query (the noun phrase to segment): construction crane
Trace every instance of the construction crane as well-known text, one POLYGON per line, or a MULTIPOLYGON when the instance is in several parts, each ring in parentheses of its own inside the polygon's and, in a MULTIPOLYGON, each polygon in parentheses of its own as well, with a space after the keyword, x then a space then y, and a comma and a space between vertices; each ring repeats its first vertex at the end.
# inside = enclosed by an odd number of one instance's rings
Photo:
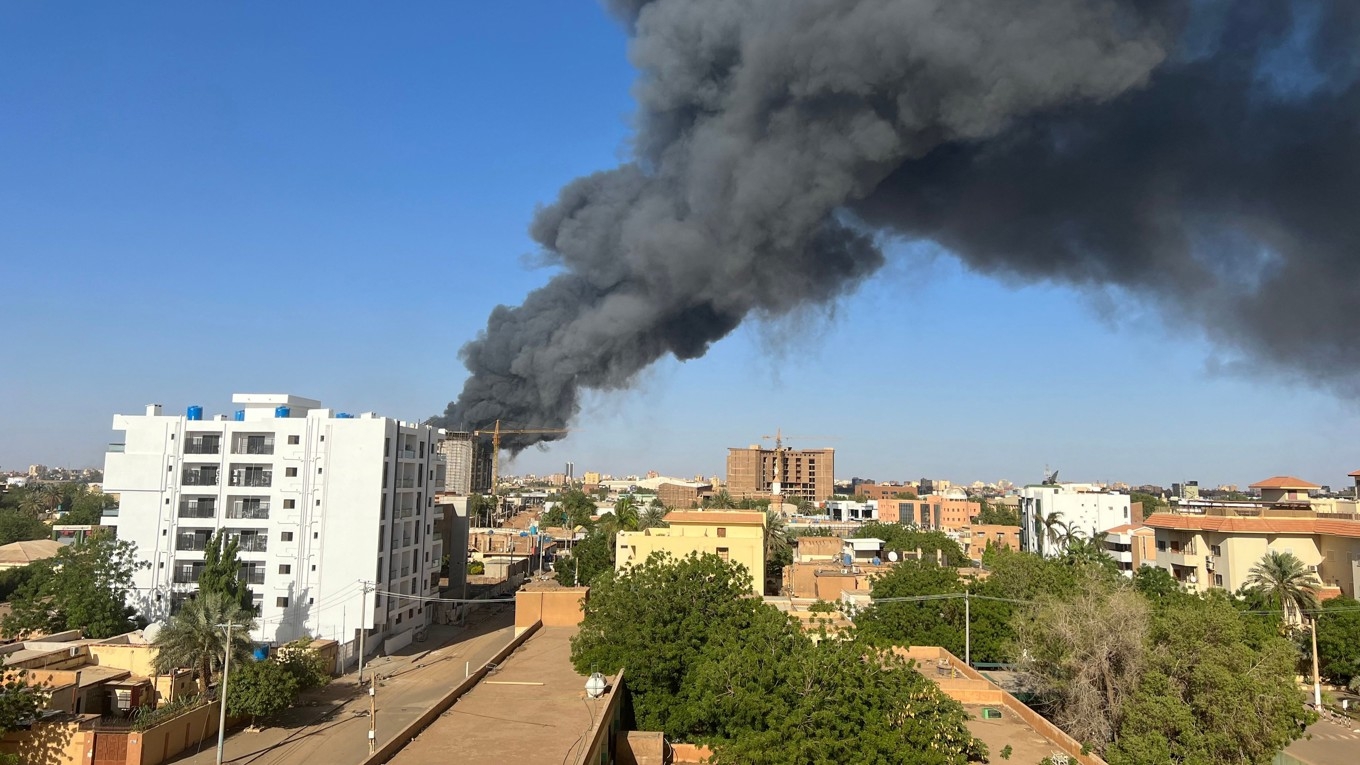
POLYGON ((492 429, 488 430, 476 430, 472 432, 474 436, 491 436, 493 449, 492 458, 491 493, 493 508, 499 512, 498 493, 500 440, 502 435, 530 435, 565 434, 569 431, 565 429, 501 429, 501 421, 497 418, 492 429))
POLYGON ((784 454, 785 454, 784 438, 809 439, 816 438, 834 440, 837 436, 813 435, 796 435, 784 436, 781 429, 777 429, 774 435, 764 435, 760 437, 764 440, 774 439, 775 443, 775 479, 772 484, 771 495, 782 495, 782 483, 787 471, 784 454))

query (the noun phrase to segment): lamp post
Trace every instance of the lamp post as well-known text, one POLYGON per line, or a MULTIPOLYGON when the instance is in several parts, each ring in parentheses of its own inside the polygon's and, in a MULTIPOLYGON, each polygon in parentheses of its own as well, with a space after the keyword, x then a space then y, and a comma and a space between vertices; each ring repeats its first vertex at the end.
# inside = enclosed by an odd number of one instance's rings
POLYGON ((227 631, 224 658, 223 674, 219 692, 219 725, 216 755, 216 765, 222 765, 224 752, 224 736, 225 730, 227 694, 230 660, 232 649, 232 633, 235 622, 229 621, 228 623, 215 625, 220 628, 225 627, 227 631))

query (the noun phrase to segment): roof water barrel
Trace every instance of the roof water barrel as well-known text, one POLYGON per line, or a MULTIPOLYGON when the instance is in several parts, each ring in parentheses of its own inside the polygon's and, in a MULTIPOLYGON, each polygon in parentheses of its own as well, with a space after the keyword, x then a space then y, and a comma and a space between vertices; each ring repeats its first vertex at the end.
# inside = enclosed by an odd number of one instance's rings
POLYGON ((187 407, 186 414, 188 421, 201 421, 203 417, 203 408, 198 405, 192 405, 187 407))
POLYGON ((290 418, 290 408, 287 406, 279 406, 275 408, 275 418, 290 418))

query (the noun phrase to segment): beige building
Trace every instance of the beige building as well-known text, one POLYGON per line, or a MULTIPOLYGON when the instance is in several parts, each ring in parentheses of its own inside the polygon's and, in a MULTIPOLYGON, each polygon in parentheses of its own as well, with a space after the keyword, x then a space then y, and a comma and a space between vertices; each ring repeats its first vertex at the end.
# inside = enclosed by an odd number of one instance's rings
POLYGON ((1270 551, 1291 553, 1318 574, 1323 584, 1353 598, 1360 589, 1360 518, 1352 514, 1333 514, 1301 509, 1208 507, 1203 514, 1155 513, 1146 520, 1146 525, 1155 531, 1156 566, 1168 569, 1176 579, 1202 592, 1212 586, 1236 591, 1246 584, 1251 567, 1270 551))
POLYGON ((733 498, 767 497, 777 493, 789 499, 804 499, 814 502, 823 502, 834 494, 834 449, 766 449, 756 444, 745 448, 730 448, 727 463, 727 490, 733 498))
POLYGON ((60 542, 51 540, 31 540, 11 543, 0 547, 0 570, 23 567, 40 560, 54 557, 65 545, 60 542))
POLYGON ((751 578, 752 592, 761 595, 764 590, 766 516, 760 512, 726 511, 675 511, 666 515, 667 528, 652 528, 635 532, 618 532, 616 544, 616 569, 620 570, 644 561, 654 552, 665 552, 678 559, 692 554, 714 554, 723 559, 739 563, 745 567, 751 578))

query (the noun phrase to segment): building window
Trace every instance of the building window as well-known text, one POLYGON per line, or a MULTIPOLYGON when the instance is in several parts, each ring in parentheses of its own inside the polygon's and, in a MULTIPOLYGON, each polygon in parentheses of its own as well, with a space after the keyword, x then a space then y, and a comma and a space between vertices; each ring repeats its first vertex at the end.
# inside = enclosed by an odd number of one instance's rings
POLYGON ((289 604, 289 599, 285 596, 281 596, 276 598, 276 607, 283 608, 287 608, 289 604))
POLYGON ((719 558, 724 561, 729 561, 729 548, 724 547, 720 547, 715 550, 719 558))
POLYGON ((322 474, 324 470, 324 468, 319 467, 317 471, 318 475, 322 474))
POLYGON ((295 509, 295 499, 284 499, 283 502, 283 507, 286 509, 295 509))
POLYGON ((300 436, 296 435, 289 435, 286 442, 290 445, 300 445, 300 436))
POLYGON ((1221 556, 1221 551, 1220 546, 1215 544, 1210 546, 1211 554, 1214 556, 1221 556))
POLYGON ((280 564, 278 567, 278 573, 282 575, 287 575, 291 574, 291 564, 280 564))
POLYGON ((282 542, 289 542, 293 541, 293 532, 289 531, 282 531, 280 538, 282 542))
POLYGON ((297 477, 298 473, 298 469, 295 467, 287 467, 285 470, 286 477, 297 477))
POLYGON ((1218 587, 1223 587, 1224 583, 1223 575, 1219 574, 1214 574, 1214 585, 1218 587))
POLYGON ((727 535, 727 531, 725 527, 718 527, 717 530, 717 537, 721 538, 725 538, 727 535))

